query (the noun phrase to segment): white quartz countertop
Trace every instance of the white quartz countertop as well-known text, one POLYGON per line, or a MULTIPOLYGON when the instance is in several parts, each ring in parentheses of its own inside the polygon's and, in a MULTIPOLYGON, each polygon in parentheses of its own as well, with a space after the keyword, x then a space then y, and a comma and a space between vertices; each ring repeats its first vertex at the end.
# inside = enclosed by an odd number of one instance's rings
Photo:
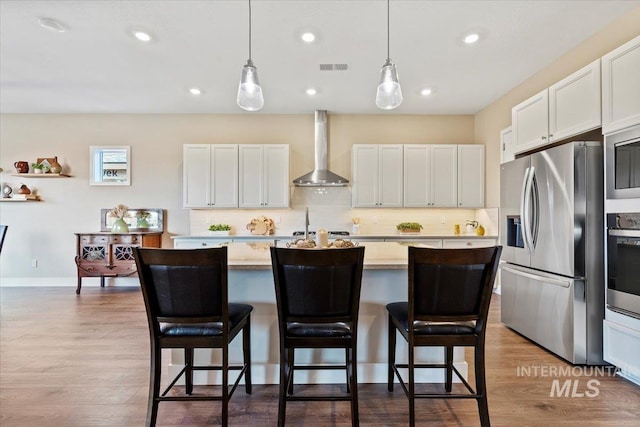
MULTIPOLYGON (((352 240, 372 241, 376 240, 381 241, 385 240, 392 241, 409 241, 417 239, 498 239, 497 235, 488 235, 480 236, 473 234, 462 234, 458 235, 450 234, 409 233, 392 233, 384 234, 380 233, 378 234, 352 234, 348 236, 330 236, 330 239, 341 238, 352 240)), ((295 237, 290 234, 259 235, 243 234, 231 234, 227 235, 213 234, 185 235, 170 236, 173 239, 200 240, 205 239, 230 239, 236 241, 252 241, 291 240, 304 237, 302 236, 295 237)))

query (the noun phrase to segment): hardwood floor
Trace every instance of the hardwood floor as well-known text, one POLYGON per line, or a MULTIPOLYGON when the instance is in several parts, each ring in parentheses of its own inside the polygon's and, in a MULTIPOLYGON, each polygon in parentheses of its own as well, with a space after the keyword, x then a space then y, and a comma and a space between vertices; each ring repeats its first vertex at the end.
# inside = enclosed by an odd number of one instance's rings
MULTIPOLYGON (((102 288, 88 287, 77 297, 72 288, 0 288, 0 426, 26 426, 143 426, 145 420, 148 383, 148 332, 142 296, 138 288, 118 286, 102 288)), ((553 371, 570 365, 504 327, 499 321, 499 296, 492 303, 487 342, 486 364, 491 421, 493 426, 640 426, 640 388, 620 378, 578 367, 570 376, 553 375, 553 371), (560 387, 568 380, 577 385, 575 397, 550 396, 554 379, 560 387), (532 368, 527 376, 526 367, 538 367, 537 375, 532 368)), ((362 384, 359 388, 361 426, 407 426, 407 401, 400 387, 388 394, 385 384, 362 384)), ((233 396, 230 407, 230 426, 275 426, 277 414, 277 385, 255 385, 253 394, 248 397, 240 387, 233 396)), ((287 406, 287 426, 350 426, 349 402, 293 402, 287 406)), ((479 426, 475 401, 421 401, 417 402, 418 424, 434 426, 479 426)), ((168 402, 160 405, 158 426, 199 426, 219 424, 219 402, 168 402)))

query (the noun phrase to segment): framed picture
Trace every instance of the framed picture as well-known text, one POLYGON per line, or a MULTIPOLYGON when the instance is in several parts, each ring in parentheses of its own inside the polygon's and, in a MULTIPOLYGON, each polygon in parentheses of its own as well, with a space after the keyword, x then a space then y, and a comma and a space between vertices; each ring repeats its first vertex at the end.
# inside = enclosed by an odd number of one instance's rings
POLYGON ((90 146, 90 185, 131 185, 131 165, 130 146, 90 146))
MULTIPOLYGON (((123 219, 127 224, 129 228, 129 231, 136 232, 164 232, 163 209, 133 208, 134 209, 129 209, 123 219)), ((111 231, 114 221, 118 218, 111 214, 112 209, 101 209, 101 231, 111 231)))

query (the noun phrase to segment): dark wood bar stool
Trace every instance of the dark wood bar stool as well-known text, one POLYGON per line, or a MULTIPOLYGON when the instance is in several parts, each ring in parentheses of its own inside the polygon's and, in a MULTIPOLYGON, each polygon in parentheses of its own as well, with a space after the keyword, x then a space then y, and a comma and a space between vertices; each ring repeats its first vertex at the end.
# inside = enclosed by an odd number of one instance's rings
POLYGON ((408 247, 408 301, 387 304, 389 323, 388 390, 393 392, 394 372, 409 399, 409 426, 415 426, 415 398, 471 398, 477 400, 482 427, 490 426, 486 389, 484 355, 487 318, 492 291, 502 247, 498 246, 487 248, 461 249, 436 249, 408 247), (445 370, 445 384, 443 393, 415 393, 415 372, 416 368, 440 368, 445 370), (474 360, 476 384, 475 392, 453 364, 453 351, 455 346, 474 346, 474 360), (414 348, 424 346, 437 346, 445 348, 445 364, 416 364, 414 358, 414 348), (408 343, 408 364, 396 364, 395 359, 397 329, 408 343), (452 394, 452 378, 455 371, 469 393, 452 394), (398 368, 408 369, 408 383, 403 380, 398 368))
POLYGON ((321 249, 317 250, 276 248, 272 246, 271 253, 277 303, 280 344, 280 373, 278 427, 285 426, 286 401, 350 401, 352 426, 359 426, 357 382, 357 331, 364 252, 364 247, 341 249, 321 249), (293 396, 294 370, 346 369, 346 393, 342 395, 322 396, 293 396), (345 348, 345 365, 295 365, 295 352, 296 348, 345 348))
POLYGON ((183 400, 216 400, 222 402, 222 425, 227 427, 229 400, 244 374, 246 394, 251 394, 250 314, 254 307, 246 304, 228 303, 227 260, 227 247, 188 250, 135 248, 134 255, 138 271, 148 319, 151 343, 150 384, 146 425, 155 426, 159 402, 183 400), (184 348, 185 366, 164 391, 160 394, 162 362, 161 354, 163 348, 184 348), (222 380, 221 395, 193 395, 193 370, 214 370, 221 371, 222 380), (193 366, 195 348, 216 348, 222 350, 222 361, 220 365, 204 366, 193 366), (243 341, 243 364, 229 366, 229 345, 241 330, 243 341), (185 396, 166 395, 184 373, 185 379, 185 396), (229 370, 240 370, 235 382, 229 387, 229 370))

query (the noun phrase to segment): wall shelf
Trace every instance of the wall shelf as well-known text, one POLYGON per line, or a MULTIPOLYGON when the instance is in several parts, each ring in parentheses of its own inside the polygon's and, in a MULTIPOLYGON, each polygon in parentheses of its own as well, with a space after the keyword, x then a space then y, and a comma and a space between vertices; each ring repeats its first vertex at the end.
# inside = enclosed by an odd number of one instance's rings
POLYGON ((35 199, 26 199, 6 198, 0 198, 0 202, 38 202, 42 200, 39 197, 35 199))
POLYGON ((51 173, 14 173, 10 175, 13 176, 19 177, 38 178, 67 178, 72 176, 64 174, 58 173, 59 174, 51 173))

